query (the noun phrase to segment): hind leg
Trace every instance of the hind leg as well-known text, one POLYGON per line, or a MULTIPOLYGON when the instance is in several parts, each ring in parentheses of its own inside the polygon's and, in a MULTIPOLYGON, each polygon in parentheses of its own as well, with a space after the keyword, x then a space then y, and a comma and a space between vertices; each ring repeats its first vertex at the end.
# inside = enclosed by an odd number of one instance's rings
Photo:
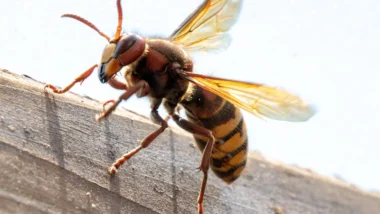
POLYGON ((203 172, 203 179, 198 198, 198 213, 201 214, 203 213, 203 200, 206 186, 207 182, 208 172, 210 164, 210 159, 214 144, 215 144, 215 139, 211 131, 203 127, 186 120, 182 118, 178 115, 176 114, 172 114, 171 116, 172 118, 177 124, 179 126, 183 129, 193 134, 204 136, 208 138, 208 141, 203 152, 203 153, 199 169, 203 172))

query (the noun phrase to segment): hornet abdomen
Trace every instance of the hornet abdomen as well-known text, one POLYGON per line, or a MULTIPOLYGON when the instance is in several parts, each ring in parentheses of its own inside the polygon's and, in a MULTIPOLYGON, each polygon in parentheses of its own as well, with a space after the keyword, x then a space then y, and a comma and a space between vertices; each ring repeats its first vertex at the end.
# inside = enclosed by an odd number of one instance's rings
MULTIPOLYGON (((244 168, 246 163, 247 157, 248 141, 245 123, 240 109, 224 99, 212 93, 192 84, 191 84, 187 93, 181 102, 181 104, 186 111, 186 114, 189 120, 211 130, 216 140, 211 158, 211 168, 215 174, 225 182, 230 183, 237 179, 244 168)), ((200 150, 204 149, 207 143, 207 138, 194 135, 194 138, 200 150)))

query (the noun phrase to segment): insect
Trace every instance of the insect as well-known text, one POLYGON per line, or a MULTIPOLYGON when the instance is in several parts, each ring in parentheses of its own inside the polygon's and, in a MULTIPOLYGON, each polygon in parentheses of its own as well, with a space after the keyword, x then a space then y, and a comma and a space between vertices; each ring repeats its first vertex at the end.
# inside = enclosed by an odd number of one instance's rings
POLYGON ((235 23, 241 10, 242 0, 206 0, 167 38, 145 38, 136 34, 121 34, 123 17, 121 4, 121 0, 117 0, 118 20, 115 36, 111 39, 90 22, 79 16, 71 14, 65 14, 61 16, 74 19, 83 23, 97 32, 108 41, 101 58, 100 63, 92 66, 63 89, 58 89, 48 83, 44 88, 50 88, 55 93, 64 93, 76 84, 85 80, 98 67, 98 77, 102 83, 107 83, 113 87, 125 91, 117 100, 105 102, 111 105, 96 117, 98 121, 106 117, 123 101, 127 101, 134 94, 138 97, 149 96, 151 104, 150 118, 159 128, 141 141, 141 145, 124 155, 113 163, 108 172, 113 175, 121 165, 141 150, 147 147, 168 127, 167 119, 171 118, 181 128, 193 134, 198 146, 203 153, 199 168, 203 173, 203 178, 198 198, 198 213, 203 213, 203 201, 208 175, 208 171, 210 167, 216 175, 229 184, 238 178, 245 166, 247 158, 248 140, 246 127, 240 108, 245 110, 261 118, 267 117, 272 119, 288 121, 306 121, 316 113, 312 107, 299 98, 283 90, 261 84, 238 81, 193 73, 193 62, 190 55, 198 51, 220 51, 226 49, 230 41, 228 31, 235 23), (158 110, 162 103, 170 117, 164 119, 159 115, 158 110), (181 117, 176 110, 179 105, 185 110, 187 119, 181 117), (123 70, 125 81, 118 80, 114 75, 123 70))

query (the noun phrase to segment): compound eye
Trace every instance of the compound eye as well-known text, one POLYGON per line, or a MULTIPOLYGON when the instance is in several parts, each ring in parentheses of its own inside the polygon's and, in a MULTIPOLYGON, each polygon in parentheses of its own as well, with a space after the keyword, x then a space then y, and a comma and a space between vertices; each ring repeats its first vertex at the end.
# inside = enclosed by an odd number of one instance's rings
POLYGON ((114 57, 116 58, 125 52, 132 47, 132 46, 136 41, 138 38, 134 35, 125 35, 118 41, 117 46, 114 53, 114 57))
POLYGON ((136 60, 144 53, 145 47, 145 43, 144 39, 136 35, 125 35, 121 37, 121 38, 117 43, 113 58, 118 59, 119 62, 121 66, 124 66, 134 62, 136 60))

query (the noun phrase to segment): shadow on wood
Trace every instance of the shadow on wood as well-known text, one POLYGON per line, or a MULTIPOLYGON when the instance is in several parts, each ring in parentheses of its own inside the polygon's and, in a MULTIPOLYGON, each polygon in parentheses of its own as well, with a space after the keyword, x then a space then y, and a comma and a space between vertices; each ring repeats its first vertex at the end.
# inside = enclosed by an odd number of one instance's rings
MULTIPOLYGON (((94 116, 102 110, 102 103, 70 93, 59 95, 44 92, 42 83, 1 69, 0 78, 0 213, 163 213, 197 213, 197 205, 196 201, 202 177, 201 173, 195 170, 199 163, 201 154, 194 145, 191 137, 172 127, 166 131, 149 147, 124 164, 117 175, 112 177, 107 173, 107 169, 114 160, 138 145, 141 140, 157 127, 149 122, 146 118, 124 110, 118 110, 106 120, 101 122, 95 121, 94 116)), ((380 211, 380 197, 374 193, 365 192, 339 180, 318 175, 312 172, 267 160, 255 153, 250 153, 247 167, 242 177, 229 186, 210 173, 204 204, 205 213, 257 213, 262 214, 289 213, 374 214, 380 211)))

